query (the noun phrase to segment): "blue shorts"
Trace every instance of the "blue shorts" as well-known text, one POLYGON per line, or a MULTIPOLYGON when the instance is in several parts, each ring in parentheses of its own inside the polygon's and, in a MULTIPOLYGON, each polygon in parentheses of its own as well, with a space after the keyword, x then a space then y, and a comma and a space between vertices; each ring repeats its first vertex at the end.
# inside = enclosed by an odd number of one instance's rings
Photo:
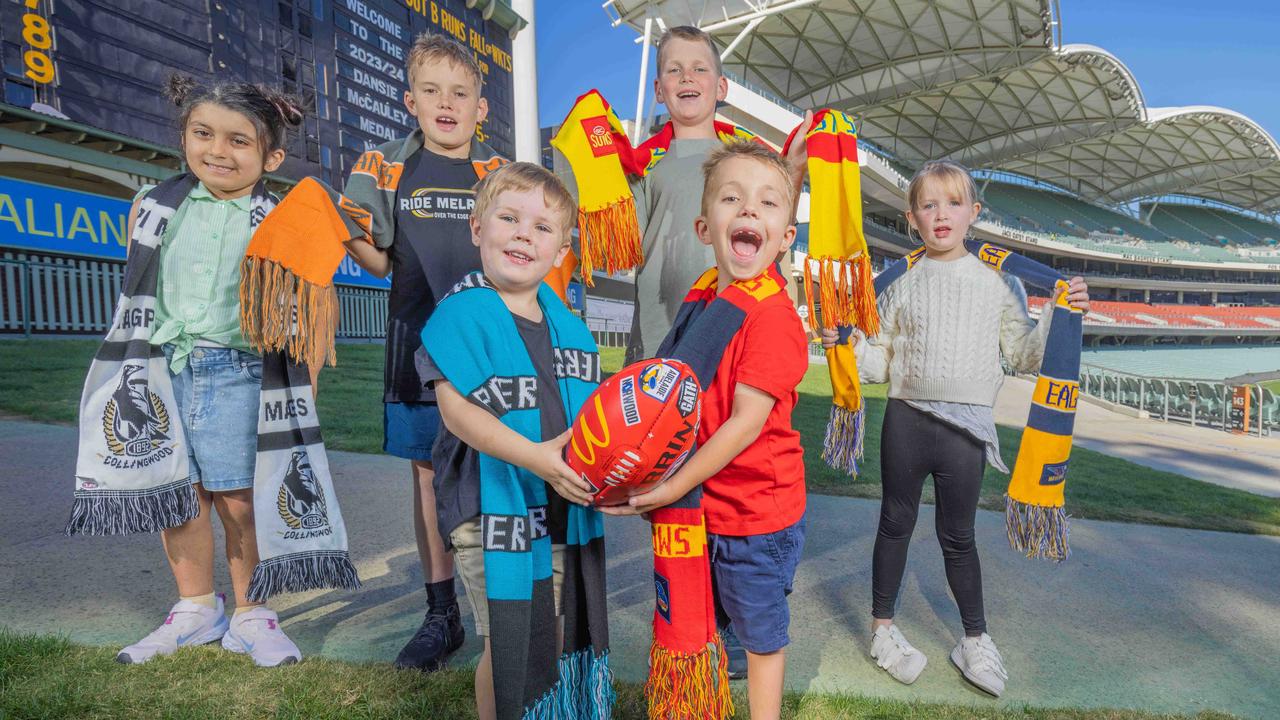
MULTIPOLYGON (((195 347, 187 359, 187 366, 178 374, 170 373, 174 393, 186 438, 193 483, 200 483, 207 491, 220 492, 249 489, 253 486, 257 446, 257 432, 262 372, 261 356, 231 348, 195 347)), ((174 349, 172 345, 164 345, 166 361, 171 360, 174 349)))
POLYGON ((796 524, 778 531, 759 535, 739 536, 708 534, 708 544, 711 560, 711 570, 718 623, 732 622, 734 631, 746 650, 759 654, 774 652, 789 644, 789 609, 787 597, 792 591, 793 579, 803 549, 805 536, 805 520, 803 516, 796 524))
POLYGON ((435 403, 419 402, 385 402, 384 407, 384 452, 401 458, 430 463, 432 458, 431 451, 439 431, 441 420, 438 407, 435 403))

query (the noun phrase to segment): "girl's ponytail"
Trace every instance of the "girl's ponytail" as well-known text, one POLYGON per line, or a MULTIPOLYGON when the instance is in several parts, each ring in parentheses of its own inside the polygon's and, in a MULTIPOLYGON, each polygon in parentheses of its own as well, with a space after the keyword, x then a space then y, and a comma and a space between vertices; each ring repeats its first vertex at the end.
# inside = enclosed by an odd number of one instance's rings
MULTIPOLYGON (((196 81, 192 77, 178 73, 173 73, 167 80, 164 89, 164 94, 177 106, 182 108, 197 86, 196 81)), ((182 124, 185 125, 185 119, 182 124)))
POLYGON ((264 85, 255 86, 276 109, 283 123, 289 127, 299 127, 303 122, 305 113, 301 104, 295 96, 268 87, 264 85))

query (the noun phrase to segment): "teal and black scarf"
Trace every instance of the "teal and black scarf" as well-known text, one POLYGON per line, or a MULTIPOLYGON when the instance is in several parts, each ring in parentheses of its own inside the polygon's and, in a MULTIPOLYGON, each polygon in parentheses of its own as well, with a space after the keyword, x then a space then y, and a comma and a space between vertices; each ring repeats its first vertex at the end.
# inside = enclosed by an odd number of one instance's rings
MULTIPOLYGON (((1006 522, 1010 545, 1030 558, 1041 557, 1056 561, 1065 560, 1069 555, 1069 519, 1064 509, 1064 488, 1072 440, 1078 392, 1083 313, 1066 302, 1067 279, 1051 267, 991 244, 966 239, 966 249, 993 269, 1011 274, 1025 282, 1053 293, 1062 290, 1051 310, 1047 304, 1044 312, 1053 312, 1045 350, 1013 473, 1006 495, 1006 522)), ((924 254, 924 248, 917 248, 875 278, 877 296, 909 270, 924 254)))
MULTIPOLYGON (((566 518, 549 512, 547 483, 531 472, 479 452, 481 523, 495 693, 499 718, 610 718, 615 697, 608 660, 603 519, 596 510, 569 504, 566 518), (553 524, 564 524, 566 542, 562 596, 565 633, 563 651, 557 660, 551 538, 553 524)), ((536 383, 537 373, 509 309, 481 273, 467 275, 440 303, 422 331, 424 346, 442 375, 463 395, 492 413, 508 427, 536 443, 542 440, 536 383)), ((542 284, 537 299, 549 326, 555 355, 554 368, 566 417, 572 419, 600 380, 599 352, 587 327, 569 312, 548 285, 542 284)))

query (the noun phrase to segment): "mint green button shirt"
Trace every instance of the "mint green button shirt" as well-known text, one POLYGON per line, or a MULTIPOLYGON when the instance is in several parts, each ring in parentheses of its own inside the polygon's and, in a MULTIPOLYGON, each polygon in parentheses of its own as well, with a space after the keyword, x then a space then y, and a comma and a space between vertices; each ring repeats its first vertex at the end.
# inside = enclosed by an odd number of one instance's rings
MULTIPOLYGON (((197 343, 210 343, 253 352, 241 333, 239 314, 240 265, 251 237, 250 226, 251 194, 228 201, 215 198, 202 183, 198 183, 176 212, 166 231, 162 245, 156 318, 150 343, 157 346, 171 343, 175 347, 170 366, 175 374, 187 366, 188 357, 197 343)), ((138 192, 139 197, 155 186, 147 186, 138 192)))

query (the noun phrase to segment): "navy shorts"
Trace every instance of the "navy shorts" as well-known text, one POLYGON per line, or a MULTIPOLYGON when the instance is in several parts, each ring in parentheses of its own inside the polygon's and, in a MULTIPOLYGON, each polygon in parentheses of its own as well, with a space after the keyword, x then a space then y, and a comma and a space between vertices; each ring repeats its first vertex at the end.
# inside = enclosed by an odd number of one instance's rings
POLYGON ((732 621, 734 631, 745 649, 756 654, 775 652, 789 644, 789 609, 787 597, 792 591, 793 579, 803 549, 805 536, 805 520, 803 516, 797 523, 779 531, 759 535, 735 536, 708 534, 712 577, 718 622, 732 621))
POLYGON ((441 419, 436 403, 416 402, 386 402, 384 406, 384 452, 399 457, 415 461, 430 462, 432 458, 431 451, 440 429, 441 419))

